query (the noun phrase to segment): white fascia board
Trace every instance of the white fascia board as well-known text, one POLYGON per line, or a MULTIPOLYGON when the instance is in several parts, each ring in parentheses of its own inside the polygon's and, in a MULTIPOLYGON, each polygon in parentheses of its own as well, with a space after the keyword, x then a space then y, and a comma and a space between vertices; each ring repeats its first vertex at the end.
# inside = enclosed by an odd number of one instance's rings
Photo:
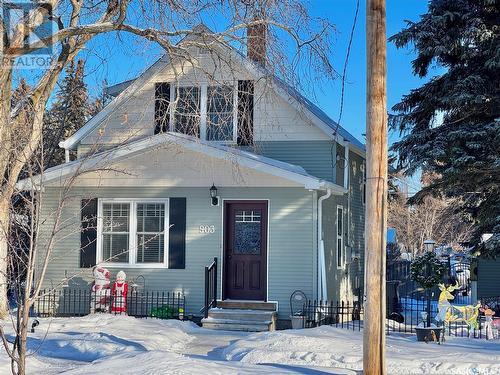
POLYGON ((139 89, 153 76, 154 76, 164 63, 168 62, 168 56, 165 54, 152 65, 132 83, 122 92, 116 97, 104 108, 94 116, 81 128, 66 140, 59 142, 59 147, 66 149, 74 149, 78 142, 93 130, 109 116, 112 112, 116 110, 139 89))
MULTIPOLYGON (((206 155, 225 160, 228 160, 227 155, 230 155, 235 158, 237 163, 242 166, 289 180, 304 185, 304 188, 314 190, 326 188, 325 182, 310 175, 305 175, 284 169, 264 162, 260 160, 255 160, 234 152, 223 150, 200 141, 197 142, 173 135, 170 135, 170 140, 192 151, 205 153, 206 155)), ((335 190, 341 187, 335 185, 335 190)))
POLYGON ((81 159, 52 168, 48 170, 41 175, 36 176, 32 179, 26 179, 18 182, 17 188, 23 190, 29 189, 34 187, 39 188, 41 183, 63 178, 68 175, 76 172, 80 169, 83 172, 88 171, 97 166, 103 161, 118 161, 124 158, 149 151, 153 147, 159 146, 163 144, 174 143, 186 149, 224 160, 228 160, 228 154, 240 165, 258 171, 286 179, 302 185, 307 189, 316 190, 323 190, 329 188, 337 194, 344 194, 345 190, 340 186, 330 182, 325 181, 309 175, 305 175, 284 169, 257 159, 253 159, 237 153, 211 146, 200 141, 193 140, 167 133, 156 135, 106 151, 97 154, 87 159, 81 159))

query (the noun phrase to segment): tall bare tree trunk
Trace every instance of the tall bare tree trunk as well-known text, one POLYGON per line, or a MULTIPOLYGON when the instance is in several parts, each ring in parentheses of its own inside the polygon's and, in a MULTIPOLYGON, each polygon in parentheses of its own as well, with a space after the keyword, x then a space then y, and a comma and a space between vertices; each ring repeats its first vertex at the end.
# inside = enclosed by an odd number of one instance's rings
POLYGON ((0 318, 4 318, 8 315, 7 284, 8 279, 7 275, 8 253, 8 239, 9 215, 10 199, 6 199, 7 197, 0 195, 0 318))
POLYGON ((367 0, 367 20, 366 24, 367 48, 367 116, 366 120, 367 148, 367 169, 366 194, 367 198, 365 231, 366 241, 365 249, 366 297, 364 312, 363 366, 365 375, 381 375, 386 374, 385 352, 385 329, 386 295, 385 286, 387 211, 387 137, 386 82, 386 40, 385 17, 385 0, 367 0))

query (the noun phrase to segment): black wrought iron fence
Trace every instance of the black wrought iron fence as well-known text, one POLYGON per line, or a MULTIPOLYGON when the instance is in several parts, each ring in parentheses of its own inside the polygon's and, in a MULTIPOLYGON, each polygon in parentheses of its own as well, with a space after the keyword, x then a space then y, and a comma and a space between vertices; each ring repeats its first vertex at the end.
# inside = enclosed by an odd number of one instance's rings
POLYGON ((109 289, 98 292, 82 289, 70 289, 66 288, 59 290, 42 290, 34 305, 34 314, 41 317, 77 317, 99 312, 103 313, 122 314, 140 318, 176 319, 183 320, 185 317, 185 297, 181 292, 159 291, 129 291, 126 296, 118 295, 113 295, 109 289))
POLYGON ((303 317, 304 327, 309 328, 325 325, 329 325, 342 328, 356 330, 361 330, 362 326, 363 311, 361 306, 358 302, 340 301, 332 302, 334 301, 313 301, 309 300, 304 304, 302 314, 299 315, 303 317))
MULTIPOLYGON (((358 302, 340 301, 335 302, 308 300, 303 306, 302 312, 298 314, 303 320, 302 327, 309 328, 327 325, 345 329, 359 331, 363 329, 364 311, 358 302)), ((468 315, 461 318, 458 312, 457 320, 443 325, 435 319, 439 312, 439 306, 436 301, 432 301, 430 311, 432 324, 443 327, 446 336, 478 338, 500 338, 499 329, 494 324, 487 328, 485 315, 476 310, 469 310, 468 315), (474 313, 478 313, 477 320, 467 323, 467 319, 474 313)), ((422 313, 428 313, 426 299, 402 298, 400 305, 400 313, 387 314, 386 325, 386 334, 397 333, 415 333, 415 328, 423 325, 425 320, 422 313)))

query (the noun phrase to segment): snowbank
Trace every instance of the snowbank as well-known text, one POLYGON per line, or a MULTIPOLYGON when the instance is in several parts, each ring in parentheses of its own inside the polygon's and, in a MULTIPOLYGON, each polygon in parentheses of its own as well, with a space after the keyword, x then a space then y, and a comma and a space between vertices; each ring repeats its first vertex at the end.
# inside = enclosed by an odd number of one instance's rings
MULTIPOLYGON (((362 333, 330 327, 321 327, 312 329, 257 333, 213 331, 200 328, 192 323, 171 320, 141 319, 103 314, 78 318, 41 319, 35 334, 29 334, 28 346, 31 354, 28 360, 28 373, 49 375, 65 373, 78 375, 108 373, 131 374, 246 374, 315 374, 319 373, 352 374, 362 369, 362 333)), ((498 374, 497 366, 500 361, 500 341, 487 341, 483 339, 450 338, 444 345, 417 343, 414 335, 392 335, 387 337, 387 359, 389 374, 498 374)), ((10 363, 4 351, 0 348, 0 375, 10 374, 10 363)), ((3 326, 11 330, 5 320, 3 326)))
MULTIPOLYGON (((320 327, 306 330, 290 330, 286 331, 255 334, 233 343, 224 350, 224 355, 227 360, 249 363, 284 363, 309 366, 337 367, 358 370, 362 370, 362 332, 355 332, 332 327, 320 327)), ((388 373, 393 374, 499 374, 500 352, 500 342, 476 339, 458 338, 451 338, 442 345, 434 343, 417 343, 414 335, 393 335, 387 337, 387 359, 388 373)))

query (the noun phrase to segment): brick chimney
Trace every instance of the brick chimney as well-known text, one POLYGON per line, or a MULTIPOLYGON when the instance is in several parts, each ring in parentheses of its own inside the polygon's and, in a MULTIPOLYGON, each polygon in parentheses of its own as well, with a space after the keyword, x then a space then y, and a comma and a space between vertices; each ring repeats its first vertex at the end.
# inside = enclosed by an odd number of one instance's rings
MULTIPOLYGON (((265 24, 247 25, 247 57, 256 62, 262 65, 266 64, 267 35, 267 25, 265 24)), ((254 21, 258 20, 258 18, 254 18, 254 21)))

